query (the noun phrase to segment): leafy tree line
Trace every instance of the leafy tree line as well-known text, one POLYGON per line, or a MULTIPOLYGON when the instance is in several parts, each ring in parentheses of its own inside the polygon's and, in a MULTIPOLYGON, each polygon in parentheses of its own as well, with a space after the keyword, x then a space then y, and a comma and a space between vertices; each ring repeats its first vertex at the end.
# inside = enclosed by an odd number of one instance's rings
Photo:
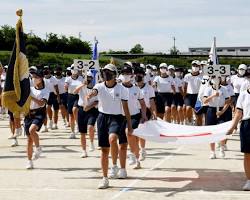
MULTIPOLYGON (((38 57, 38 53, 41 52, 62 53, 83 54, 90 54, 92 51, 90 42, 80 40, 80 39, 72 36, 68 37, 64 36, 57 36, 59 35, 53 33, 49 33, 46 40, 43 39, 35 35, 31 34, 25 34, 26 45, 27 53, 30 57, 38 57)), ((15 39, 15 28, 12 27, 8 25, 3 25, 0 29, 0 50, 5 50, 10 51, 12 50, 15 39)))

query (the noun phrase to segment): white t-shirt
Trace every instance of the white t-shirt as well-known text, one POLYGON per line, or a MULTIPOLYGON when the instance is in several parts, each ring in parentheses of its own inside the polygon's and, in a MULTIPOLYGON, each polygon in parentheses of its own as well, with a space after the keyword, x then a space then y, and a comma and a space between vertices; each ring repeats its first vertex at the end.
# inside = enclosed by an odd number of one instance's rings
POLYGON ((4 88, 5 81, 6 79, 6 73, 1 74, 1 78, 0 76, 1 82, 1 88, 4 88))
POLYGON ((79 106, 83 106, 83 107, 91 104, 96 101, 98 101, 97 97, 96 96, 92 98, 87 101, 85 97, 92 92, 93 89, 91 87, 91 89, 86 86, 85 86, 83 87, 82 87, 79 93, 79 97, 78 104, 79 106))
POLYGON ((143 95, 139 87, 135 85, 131 86, 132 87, 127 87, 123 85, 123 87, 127 90, 129 95, 128 104, 129 109, 130 113, 131 116, 140 113, 140 106, 138 101, 143 99, 143 95))
POLYGON ((198 99, 201 103, 201 105, 205 105, 203 103, 203 98, 205 89, 210 86, 211 86, 209 83, 209 77, 205 75, 204 75, 201 82, 198 95, 198 99))
POLYGON ((165 78, 163 78, 160 76, 156 76, 154 80, 154 81, 157 85, 157 91, 160 93, 173 93, 172 86, 174 86, 175 85, 173 77, 169 76, 165 78))
POLYGON ((155 93, 153 87, 148 84, 145 83, 144 87, 140 88, 141 91, 145 102, 147 108, 148 108, 152 107, 150 105, 150 99, 154 98, 155 97, 155 93))
POLYGON ((195 76, 190 73, 189 73, 187 74, 186 74, 184 78, 184 82, 187 83, 187 94, 198 94, 199 92, 200 85, 202 80, 202 75, 200 74, 196 76, 195 76))
POLYGON ((180 93, 179 87, 180 88, 182 88, 183 90, 184 83, 185 82, 181 79, 177 77, 175 77, 174 80, 174 84, 176 93, 180 93))
POLYGON ((94 89, 96 89, 98 93, 97 95, 98 101, 98 108, 99 112, 107 114, 115 115, 119 115, 123 113, 122 102, 122 100, 128 101, 129 97, 128 91, 120 84, 116 83, 114 87, 110 88, 106 86, 105 82, 101 82, 103 83, 99 83, 94 86, 94 89))
POLYGON ((244 77, 240 77, 237 75, 233 75, 231 78, 231 82, 234 88, 234 92, 236 93, 240 93, 241 87, 245 79, 244 77))
POLYGON ((72 79, 71 75, 69 78, 68 76, 65 80, 65 83, 68 84, 68 93, 73 94, 75 89, 80 85, 82 84, 84 80, 82 76, 78 76, 78 78, 76 79, 72 79))
POLYGON ((51 77, 47 79, 48 78, 44 78, 45 86, 49 91, 50 93, 53 92, 56 94, 55 87, 57 85, 57 81, 55 77, 53 76, 51 76, 51 77))
POLYGON ((240 94, 237 101, 236 108, 242 110, 243 112, 243 116, 242 120, 245 120, 250 119, 250 94, 249 90, 247 90, 240 93, 240 94))
POLYGON ((248 89, 249 87, 250 89, 250 79, 247 78, 246 77, 242 83, 241 87, 240 88, 240 93, 248 89))
MULTIPOLYGON (((39 100, 40 100, 44 99, 48 101, 49 96, 50 92, 48 89, 49 88, 44 87, 44 88, 39 90, 34 87, 31 87, 30 96, 35 98, 39 100)), ((31 99, 30 109, 37 109, 43 107, 45 106, 40 106, 32 100, 31 99)))
MULTIPOLYGON (((224 107, 225 101, 227 99, 231 96, 228 95, 227 89, 224 87, 220 87, 218 91, 219 92, 219 96, 217 97, 212 98, 208 103, 208 106, 211 107, 215 107, 219 106, 220 107, 224 107)), ((216 91, 213 87, 209 86, 211 87, 207 87, 204 92, 204 97, 208 97, 216 93, 216 91)))
POLYGON ((231 84, 227 84, 229 85, 223 86, 221 87, 225 87, 227 90, 229 96, 231 97, 235 96, 235 94, 233 88, 231 84))
POLYGON ((64 87, 66 78, 64 77, 63 77, 60 79, 55 77, 55 79, 56 79, 59 91, 59 94, 63 94, 67 92, 66 91, 64 87))

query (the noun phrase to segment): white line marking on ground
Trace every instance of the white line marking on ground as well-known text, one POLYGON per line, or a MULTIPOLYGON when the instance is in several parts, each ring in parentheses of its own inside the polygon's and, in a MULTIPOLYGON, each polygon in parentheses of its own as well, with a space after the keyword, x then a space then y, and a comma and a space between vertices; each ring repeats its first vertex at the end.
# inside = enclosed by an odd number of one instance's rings
MULTIPOLYGON (((143 174, 140 178, 143 178, 147 176, 152 171, 157 168, 161 165, 166 161, 171 159, 174 155, 175 154, 180 152, 183 148, 183 146, 180 147, 175 151, 171 154, 167 156, 151 168, 143 174)), ((132 187, 140 181, 140 179, 137 179, 132 182, 126 187, 125 187, 110 199, 112 200, 116 199, 120 196, 125 192, 129 191, 131 187, 132 187)))

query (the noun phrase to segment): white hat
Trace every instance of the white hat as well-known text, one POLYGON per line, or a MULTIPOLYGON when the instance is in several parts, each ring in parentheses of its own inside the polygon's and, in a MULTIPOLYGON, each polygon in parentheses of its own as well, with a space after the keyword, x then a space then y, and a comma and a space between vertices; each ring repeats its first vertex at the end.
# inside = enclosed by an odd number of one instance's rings
POLYGON ((244 64, 240 64, 238 68, 239 69, 247 70, 247 66, 244 64))
POLYGON ((8 69, 8 65, 6 65, 5 64, 4 69, 8 69))
POLYGON ((112 64, 108 64, 102 69, 105 70, 106 69, 111 71, 116 72, 117 70, 116 66, 112 64))
POLYGON ((191 64, 194 65, 194 64, 199 65, 201 64, 199 60, 194 60, 194 62, 193 60, 191 64))
POLYGON ((203 60, 199 63, 202 65, 207 65, 209 63, 205 60, 203 60))
POLYGON ((174 65, 169 65, 168 68, 168 70, 172 70, 170 69, 174 70, 175 70, 175 69, 174 65))
POLYGON ((123 63, 130 66, 131 67, 133 67, 133 65, 130 61, 126 61, 128 62, 123 63))
POLYGON ((144 64, 140 64, 140 67, 144 69, 145 69, 145 65, 144 64))
POLYGON ((157 70, 157 67, 154 65, 152 65, 152 69, 155 70, 157 70))
POLYGON ((70 71, 71 69, 71 67, 67 67, 66 70, 70 71))
POLYGON ((168 67, 166 63, 161 63, 159 67, 160 68, 167 68, 168 67))
POLYGON ((87 75, 88 77, 92 77, 93 79, 93 75, 90 70, 89 72, 88 70, 87 75))
POLYGON ((74 64, 71 64, 71 69, 75 68, 74 67, 74 64))
POLYGON ((28 69, 31 70, 37 71, 37 67, 36 66, 32 66, 28 69))

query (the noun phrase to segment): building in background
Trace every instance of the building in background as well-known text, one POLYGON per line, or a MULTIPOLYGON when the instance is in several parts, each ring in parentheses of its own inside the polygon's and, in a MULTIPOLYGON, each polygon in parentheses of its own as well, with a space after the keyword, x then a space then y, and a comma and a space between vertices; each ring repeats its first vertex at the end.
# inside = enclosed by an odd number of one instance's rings
MULTIPOLYGON (((217 47, 217 55, 235 56, 250 56, 250 47, 217 47)), ((208 55, 210 51, 211 48, 209 47, 190 47, 188 53, 190 55, 208 55)))

